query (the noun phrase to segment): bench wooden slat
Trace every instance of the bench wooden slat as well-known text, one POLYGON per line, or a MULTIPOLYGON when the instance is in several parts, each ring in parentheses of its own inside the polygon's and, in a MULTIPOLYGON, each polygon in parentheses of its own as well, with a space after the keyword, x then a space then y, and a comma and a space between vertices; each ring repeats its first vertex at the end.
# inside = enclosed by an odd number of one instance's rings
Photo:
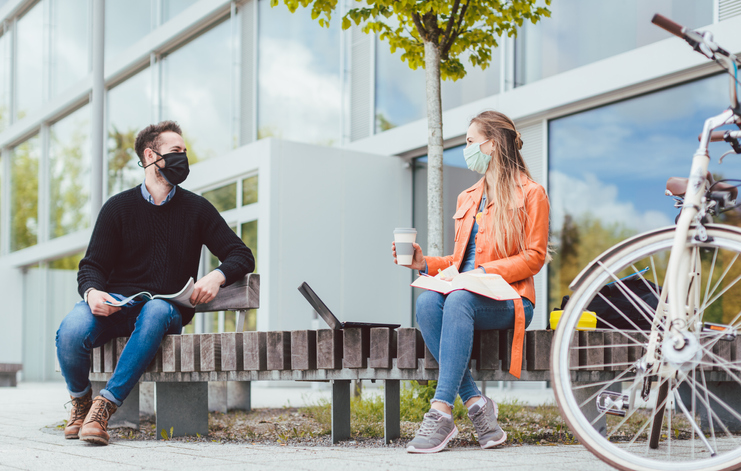
POLYGON ((342 331, 329 329, 322 329, 317 331, 317 368, 322 369, 342 369, 343 335, 342 331))
POLYGON ((536 331, 526 331, 526 342, 527 348, 525 352, 526 363, 528 371, 544 371, 550 369, 550 354, 552 342, 553 331, 541 330, 536 331))
POLYGON ((255 309, 259 309, 260 275, 252 273, 230 285, 220 289, 218 295, 210 302, 196 306, 196 312, 208 312, 234 310, 255 309))
POLYGON ((291 368, 294 370, 312 370, 317 368, 317 332, 312 330, 303 330, 301 331, 291 331, 290 336, 291 368))
POLYGON ((614 365, 604 369, 618 372, 628 368, 628 348, 624 346, 629 341, 619 332, 604 332, 605 350, 605 364, 614 365))
POLYGON ((232 333, 221 333, 221 371, 239 371, 243 369, 243 332, 236 332, 232 333))
POLYGON ((200 336, 197 334, 187 334, 181 336, 181 368, 183 372, 195 372, 200 371, 200 336))
POLYGON ((401 369, 417 369, 418 364, 417 359, 424 357, 423 345, 421 341, 421 333, 415 328, 397 328, 397 367, 401 369))
POLYGON ((367 368, 367 360, 370 354, 370 328, 348 328, 343 330, 343 367, 348 368, 367 368))
POLYGON ((180 359, 181 351, 181 335, 168 335, 164 337, 162 344, 162 372, 177 372, 181 371, 181 363, 180 359))
POLYGON ((111 340, 103 346, 104 352, 104 372, 108 373, 112 373, 114 370, 116 365, 115 348, 115 340, 111 340))
POLYGON ((369 366, 372 368, 392 368, 392 359, 397 357, 397 334, 395 330, 387 328, 370 328, 370 351, 369 366))
POLYGON ((605 362, 604 347, 605 344, 603 332, 589 331, 579 332, 579 346, 584 348, 579 349, 579 366, 587 370, 603 370, 605 362))
POLYGON ((103 359, 103 353, 104 347, 98 347, 93 349, 92 356, 92 371, 96 373, 103 372, 104 368, 103 359))
POLYGON ((243 359, 244 369, 248 371, 267 371, 267 332, 243 332, 243 359))
POLYGON ((427 345, 425 345, 424 350, 424 369, 428 369, 435 370, 439 369, 439 365, 437 361, 429 349, 427 345))
POLYGON ((200 334, 200 371, 220 371, 221 365, 221 334, 218 333, 200 334))
POLYGON ((267 333, 267 370, 291 370, 291 338, 290 331, 272 331, 267 333))

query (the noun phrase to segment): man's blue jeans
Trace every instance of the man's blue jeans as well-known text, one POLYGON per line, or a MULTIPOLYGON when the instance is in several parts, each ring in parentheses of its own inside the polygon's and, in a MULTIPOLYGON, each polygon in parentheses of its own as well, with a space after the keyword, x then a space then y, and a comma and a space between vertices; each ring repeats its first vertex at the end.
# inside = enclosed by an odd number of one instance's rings
MULTIPOLYGON (((514 328, 514 301, 498 301, 463 290, 457 290, 446 296, 433 291, 426 291, 417 298, 416 307, 416 318, 426 344, 439 364, 438 383, 433 401, 439 401, 452 407, 456 396, 459 395, 464 403, 470 399, 482 395, 472 377, 468 366, 472 350, 474 330, 502 330, 514 328)), ((522 298, 527 327, 533 318, 533 305, 528 299, 522 298)))
POLYGON ((165 301, 157 299, 124 307, 119 311, 107 317, 93 315, 87 303, 83 301, 77 303, 71 312, 63 319, 56 336, 57 354, 62 374, 65 379, 69 393, 74 397, 83 397, 91 388, 89 377, 91 349, 101 346, 113 338, 131 336, 119 358, 114 373, 104 389, 100 392, 102 396, 120 406, 134 387, 154 357, 164 336, 168 334, 180 334, 182 329, 182 318, 176 307, 165 301))

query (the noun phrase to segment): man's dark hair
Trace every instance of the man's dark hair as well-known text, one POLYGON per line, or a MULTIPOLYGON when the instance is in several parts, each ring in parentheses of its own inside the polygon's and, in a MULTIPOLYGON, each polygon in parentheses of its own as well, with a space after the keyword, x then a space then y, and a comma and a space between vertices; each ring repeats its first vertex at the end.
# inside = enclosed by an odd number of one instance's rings
POLYGON ((135 150, 142 163, 145 163, 144 154, 144 149, 149 148, 155 150, 160 146, 160 135, 165 132, 173 132, 182 136, 182 132, 180 127, 175 121, 167 120, 159 123, 147 126, 139 132, 135 141, 135 150))

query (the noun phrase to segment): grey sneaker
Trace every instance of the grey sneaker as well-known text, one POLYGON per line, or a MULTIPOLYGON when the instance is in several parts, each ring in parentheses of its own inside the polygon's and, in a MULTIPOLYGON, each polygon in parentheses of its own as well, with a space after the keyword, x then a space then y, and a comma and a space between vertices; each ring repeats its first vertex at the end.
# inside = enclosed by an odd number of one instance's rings
POLYGON ((458 430, 452 418, 445 418, 438 410, 432 409, 425 414, 421 425, 414 439, 407 445, 407 452, 412 453, 436 453, 443 449, 451 439, 458 435, 458 430))
POLYGON ((485 449, 494 447, 505 442, 507 437, 506 433, 502 430, 497 421, 498 413, 498 408, 496 404, 484 395, 485 402, 484 407, 474 406, 468 413, 469 417, 473 423, 475 427, 481 448, 485 449))

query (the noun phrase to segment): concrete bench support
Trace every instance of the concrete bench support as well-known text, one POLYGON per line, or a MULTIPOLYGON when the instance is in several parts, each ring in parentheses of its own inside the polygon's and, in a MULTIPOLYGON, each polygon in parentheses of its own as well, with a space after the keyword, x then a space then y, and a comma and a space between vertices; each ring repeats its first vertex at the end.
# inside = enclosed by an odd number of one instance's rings
POLYGON ((158 440, 163 429, 169 437, 171 428, 175 437, 200 434, 202 436, 208 435, 208 382, 161 382, 156 384, 155 394, 156 400, 156 433, 158 440))
POLYGON ((350 402, 351 380, 334 380, 332 383, 331 423, 331 438, 333 444, 351 438, 351 411, 350 402))
POLYGON ((7 363, 0 363, 0 387, 17 387, 17 372, 21 370, 22 366, 21 364, 7 363))
MULTIPOLYGON (((126 427, 138 430, 140 426, 140 402, 139 398, 140 394, 140 385, 136 384, 129 395, 124 401, 121 407, 117 409, 116 413, 112 415, 109 421, 109 429, 122 428, 126 427)), ((101 390, 105 388, 107 382, 99 381, 92 381, 93 398, 99 395, 101 390)))
MULTIPOLYGON (((573 389, 575 400, 580 404, 585 403, 581 408, 586 418, 593 422, 600 414, 596 405, 596 394, 602 389, 602 385, 596 385, 598 386, 585 387, 577 389, 573 389)), ((607 427, 606 424, 606 416, 603 414, 593 425, 596 430, 599 431, 601 435, 606 436, 607 427)), ((576 382, 572 384, 575 388, 580 386, 583 384, 594 384, 592 383, 580 383, 576 382)))
POLYGON ((400 438, 400 380, 386 380, 384 391, 384 440, 387 445, 392 441, 400 438))

